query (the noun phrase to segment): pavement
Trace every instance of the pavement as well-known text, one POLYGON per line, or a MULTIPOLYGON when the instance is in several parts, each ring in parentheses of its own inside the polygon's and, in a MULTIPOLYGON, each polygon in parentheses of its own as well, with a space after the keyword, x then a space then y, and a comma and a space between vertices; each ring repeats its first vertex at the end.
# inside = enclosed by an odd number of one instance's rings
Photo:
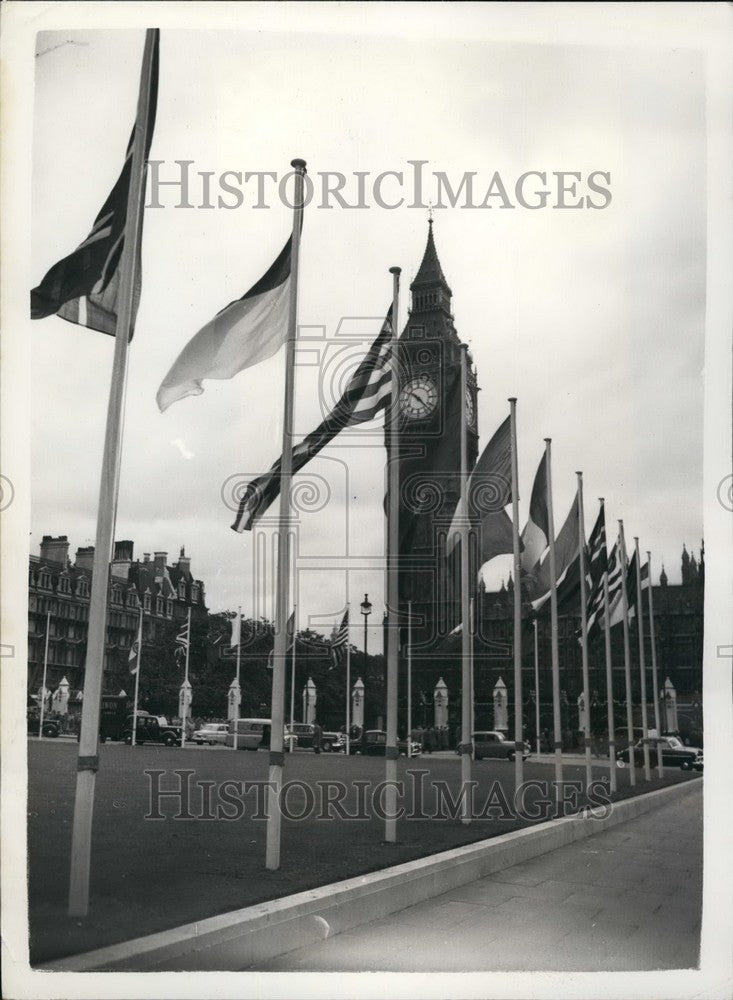
POLYGON ((684 797, 627 822, 389 916, 256 966, 259 971, 620 971, 693 968, 698 966, 702 901, 702 783, 684 797))

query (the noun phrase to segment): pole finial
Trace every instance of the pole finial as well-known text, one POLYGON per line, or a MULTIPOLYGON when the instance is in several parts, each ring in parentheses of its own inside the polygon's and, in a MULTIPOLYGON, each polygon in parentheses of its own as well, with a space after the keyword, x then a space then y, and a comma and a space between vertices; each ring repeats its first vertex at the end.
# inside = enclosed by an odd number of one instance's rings
POLYGON ((296 158, 291 161, 291 166, 297 170, 302 170, 304 174, 306 171, 306 161, 300 158, 296 158))
POLYGON ((389 268, 389 273, 397 275, 401 275, 401 267, 397 266, 393 266, 389 268))
POLYGON ((552 440, 550 437, 545 437, 544 440, 547 444, 550 444, 552 440))
POLYGON ((432 226, 434 220, 433 211, 433 207, 432 202, 430 200, 428 210, 428 216, 429 226, 432 226))

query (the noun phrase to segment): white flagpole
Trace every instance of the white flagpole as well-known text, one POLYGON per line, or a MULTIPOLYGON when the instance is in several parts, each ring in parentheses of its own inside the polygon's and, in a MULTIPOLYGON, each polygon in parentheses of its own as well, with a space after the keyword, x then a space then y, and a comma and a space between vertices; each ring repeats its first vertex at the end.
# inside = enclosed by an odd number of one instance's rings
MULTIPOLYGON (((472 596, 470 602, 469 622, 470 624, 470 665, 471 687, 471 732, 472 734, 476 731, 475 712, 475 666, 474 647, 475 625, 475 597, 472 596)), ((475 748, 472 739, 472 760, 475 760, 475 748)))
POLYGON ((538 628, 538 621, 536 616, 533 623, 534 635, 534 665, 535 687, 535 711, 536 733, 536 745, 538 760, 541 752, 540 721, 540 699, 539 676, 538 628))
POLYGON ((50 610, 47 614, 45 642, 44 661, 41 702, 39 725, 39 739, 43 738, 42 734, 45 712, 46 689, 47 677, 48 654, 50 627, 50 610))
POLYGON ((300 236, 303 207, 303 179, 307 164, 300 158, 290 162, 295 171, 295 190, 292 240, 288 339, 286 351, 281 484, 278 530, 276 626, 274 641, 271 704, 271 736, 269 762, 269 779, 267 791, 266 866, 267 870, 278 870, 280 863, 281 816, 280 799, 284 762, 283 744, 284 738, 284 702, 287 655, 287 623, 290 594, 291 536, 291 498, 295 355, 297 337, 300 236))
POLYGON ((385 763, 385 842, 395 844, 397 837, 396 807, 397 803, 396 785, 397 775, 397 722, 398 700, 399 618, 399 392, 398 369, 399 284, 401 271, 399 267, 394 266, 389 269, 393 277, 392 329, 391 344, 391 397, 388 415, 389 441, 388 475, 387 564, 387 683, 386 687, 387 705, 385 763))
POLYGON ((408 601, 407 645, 407 757, 412 758, 412 739, 411 735, 412 731, 412 601, 408 601))
POLYGON ((463 515, 460 544, 461 558, 461 659, 462 663, 461 684, 461 702, 462 708, 461 731, 461 785, 463 794, 461 804, 461 823, 467 826, 471 821, 472 807, 471 784, 471 760, 473 743, 471 725, 471 673, 470 650, 470 601, 469 542, 470 534, 468 516, 468 488, 467 427, 466 398, 468 389, 467 382, 467 345, 462 345, 461 355, 460 430, 460 505, 463 515))
POLYGON ((514 614, 514 740, 520 746, 515 756, 515 789, 519 789, 523 782, 523 746, 524 742, 523 725, 522 656, 521 576, 519 526, 519 507, 518 466, 516 412, 516 398, 510 398, 512 503, 514 585, 513 592, 514 614))
POLYGON ((644 774, 645 780, 651 781, 651 774, 646 687, 646 669, 644 643, 643 612, 641 581, 641 567, 639 547, 639 539, 635 535, 636 573, 637 610, 640 682, 640 694, 642 718, 644 774))
POLYGON ((590 701, 589 678, 588 646, 587 609, 587 590, 585 572, 585 540, 582 472, 577 471, 577 488, 579 519, 579 561, 580 583, 581 623, 582 666, 584 709, 584 730, 586 791, 592 782, 591 734, 590 721, 590 701))
POLYGON ((636 772, 633 741, 633 715, 631 673, 631 660, 629 630, 629 610, 627 586, 627 558, 623 525, 623 521, 619 519, 619 554, 621 566, 623 625, 625 680, 627 728, 627 738, 629 745, 630 786, 636 786, 636 772))
POLYGON ((347 619, 346 663, 346 751, 347 759, 350 754, 350 733, 351 715, 350 711, 351 689, 351 667, 350 644, 350 602, 347 601, 346 605, 347 619))
MULTIPOLYGON (((240 676, 241 664, 241 630, 242 626, 241 615, 241 606, 238 606, 237 617, 238 631, 237 635, 236 670, 236 679, 237 683, 235 692, 237 699, 241 698, 240 676)), ((233 747, 234 751, 238 749, 238 738, 239 732, 238 727, 238 723, 240 716, 240 705, 238 701, 235 705, 233 747)))
POLYGON ((295 692, 296 649, 296 626, 297 604, 293 610, 293 630, 292 641, 291 664, 291 681, 290 704, 290 729, 289 752, 294 752, 293 730, 294 726, 295 692))
POLYGON ((72 834, 68 910, 69 916, 82 917, 88 913, 92 828, 96 772, 98 768, 98 739, 106 639, 106 618, 109 576, 117 508, 129 337, 132 315, 138 244, 143 211, 145 163, 145 138, 149 110, 156 29, 147 29, 146 35, 137 108, 128 197, 124 243, 121 256, 119 301, 99 496, 84 680, 84 689, 72 834))
MULTIPOLYGON (((652 586, 651 552, 647 551, 647 555, 649 570, 649 593, 648 598, 650 625, 650 634, 652 661, 652 676, 654 705, 655 725, 658 739, 662 736, 660 725, 659 696, 654 616, 652 586)), ((664 778, 664 769, 661 745, 659 743, 657 749, 659 778, 664 778)))
MULTIPOLYGON (((610 789, 613 794, 617 789, 616 761, 615 756, 615 740, 614 699, 610 627, 610 607, 608 583, 608 569, 606 568, 603 577, 604 629, 607 711, 607 720, 609 739, 608 749, 610 776, 610 789)), ((604 498, 600 498, 600 503, 604 504, 604 498)))
POLYGON ((140 611, 140 616, 138 632, 137 666, 135 674, 134 702, 133 707, 133 723, 131 745, 136 747, 136 733, 138 709, 139 682, 141 662, 142 632, 143 618, 143 607, 141 604, 140 611))
POLYGON ((560 700, 557 596, 556 587, 556 560, 551 465, 551 439, 546 437, 546 461, 549 561, 551 582, 550 597, 551 619, 551 653, 552 675, 553 727, 553 736, 555 759, 556 798, 559 807, 563 777, 562 738, 560 700))
POLYGON ((187 620, 187 634, 186 645, 185 668, 182 721, 181 738, 181 748, 185 747, 186 731, 186 721, 188 717, 189 707, 189 659, 191 636, 191 609, 189 606, 187 620))

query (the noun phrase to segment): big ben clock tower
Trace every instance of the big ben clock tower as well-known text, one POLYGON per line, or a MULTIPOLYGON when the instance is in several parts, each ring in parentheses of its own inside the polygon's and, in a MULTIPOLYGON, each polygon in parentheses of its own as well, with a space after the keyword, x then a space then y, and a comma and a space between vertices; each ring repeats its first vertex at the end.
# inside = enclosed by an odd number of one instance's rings
MULTIPOLYGON (((468 469, 472 469, 477 457, 478 441, 476 380, 469 354, 467 358, 467 390, 461 399, 461 354, 466 348, 459 339, 451 312, 451 290, 443 273, 436 250, 431 219, 424 256, 416 276, 410 286, 411 300, 408 321, 399 339, 398 366, 400 421, 400 448, 399 459, 400 507, 399 590, 402 621, 411 601, 413 620, 412 636, 413 672, 419 689, 432 689, 441 671, 453 672, 437 651, 447 633, 460 622, 460 594, 457 586, 458 568, 446 555, 446 537, 460 493, 461 406, 466 412, 468 469)), ((472 586, 477 573, 471 572, 472 586)))

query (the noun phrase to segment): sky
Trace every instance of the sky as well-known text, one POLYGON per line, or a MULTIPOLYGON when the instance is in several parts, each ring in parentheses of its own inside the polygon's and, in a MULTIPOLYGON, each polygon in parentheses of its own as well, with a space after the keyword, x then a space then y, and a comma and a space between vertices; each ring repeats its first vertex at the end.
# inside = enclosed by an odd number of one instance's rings
MULTIPOLYGON (((424 200, 437 200, 432 171, 444 171, 455 188, 472 171, 479 204, 497 171, 513 203, 516 178, 528 171, 546 172, 552 194, 543 209, 454 207, 434 208, 434 238, 450 289, 456 328, 471 349, 478 374, 481 447, 508 413, 507 397, 517 396, 521 524, 546 436, 552 438, 555 521, 558 529, 573 499, 576 469, 584 472, 587 534, 604 495, 610 537, 618 517, 653 555, 655 581, 662 561, 671 583, 679 582, 681 544, 699 553, 701 533, 706 234, 704 61, 695 49, 498 43, 486 38, 486 14, 476 9, 477 31, 462 38, 416 37, 390 23, 389 33, 350 34, 352 19, 329 32, 162 30, 157 122, 151 154, 164 180, 177 177, 176 160, 192 160, 190 202, 203 200, 199 171, 213 171, 212 192, 223 171, 287 173, 293 157, 303 157, 317 189, 326 170, 346 174, 345 198, 356 198, 355 170, 368 172, 367 209, 307 206, 303 228, 299 312, 302 344, 296 376, 296 430, 308 433, 378 329, 391 297, 390 265, 402 266, 401 326, 427 237, 428 212, 412 205, 411 160, 425 160, 424 200), (577 195, 589 195, 588 174, 609 173, 611 199, 606 208, 557 209, 553 172, 580 172, 577 195), (385 179, 385 198, 406 196, 400 208, 379 207, 371 183, 383 171, 404 172, 404 188, 385 179)), ((272 615, 270 528, 261 543, 231 531, 230 476, 242 483, 267 469, 280 453, 284 352, 227 382, 206 382, 203 395, 176 403, 162 416, 155 405, 156 390, 181 348, 215 313, 254 284, 279 252, 292 226, 292 213, 273 193, 259 210, 251 180, 240 208, 176 208, 176 189, 162 187, 161 204, 145 212, 142 298, 131 350, 116 537, 134 539, 136 556, 163 549, 174 560, 184 544, 213 611, 241 606, 245 614, 272 615)), ((32 270, 35 282, 84 239, 121 166, 136 101, 144 32, 125 30, 42 32, 36 39, 32 193, 32 270)), ((31 344, 32 553, 37 553, 42 534, 68 534, 72 549, 93 543, 113 339, 52 317, 26 325, 31 344)), ((321 498, 298 519, 298 623, 326 629, 367 591, 375 610, 369 648, 378 642, 383 598, 384 458, 380 421, 364 431, 345 431, 304 474, 321 498)), ((488 587, 497 586, 512 566, 508 555, 483 568, 488 587)))

